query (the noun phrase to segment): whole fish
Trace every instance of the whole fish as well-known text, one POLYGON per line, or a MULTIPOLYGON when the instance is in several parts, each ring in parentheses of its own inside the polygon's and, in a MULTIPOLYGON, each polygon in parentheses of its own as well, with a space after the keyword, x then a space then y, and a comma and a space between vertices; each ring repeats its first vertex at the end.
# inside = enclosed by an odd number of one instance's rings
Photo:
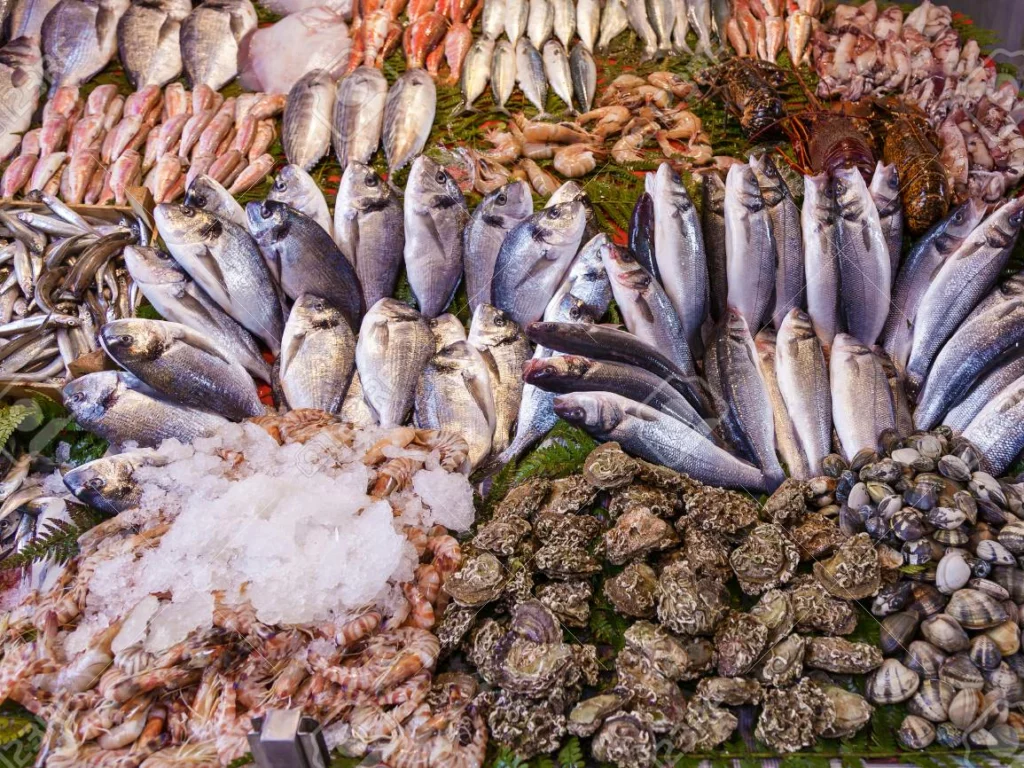
POLYGON ((954 254, 945 260, 922 299, 914 322, 913 346, 907 366, 908 381, 912 391, 918 392, 940 348, 961 324, 975 306, 991 289, 1008 260, 1019 233, 1024 212, 1024 198, 1018 198, 1005 203, 986 218, 964 241, 954 254))
POLYGON ((381 71, 372 67, 359 67, 338 83, 332 124, 334 152, 343 171, 351 161, 368 164, 380 144, 388 90, 387 82, 381 71))
POLYGON ((697 53, 712 57, 711 32, 713 22, 712 13, 714 9, 714 20, 720 41, 725 42, 725 19, 730 13, 728 0, 688 0, 688 19, 690 24, 696 32, 698 37, 697 53), (716 25, 720 19, 721 25, 716 25))
POLYGON ((428 361, 434 353, 434 338, 426 319, 408 305, 391 298, 383 298, 368 310, 361 325, 356 346, 356 362, 364 398, 378 424, 384 428, 402 425, 413 405, 417 382, 428 361))
POLYGON ((591 110, 597 85, 597 68, 593 56, 588 48, 580 42, 573 47, 569 60, 573 89, 577 103, 581 111, 586 112, 591 110))
POLYGON ((676 53, 680 53, 693 54, 686 39, 687 33, 689 29, 688 8, 688 0, 674 0, 675 16, 675 22, 672 31, 672 38, 673 48, 676 53))
POLYGON ((340 412, 355 368, 355 339, 351 328, 342 313, 320 297, 305 293, 297 299, 292 308, 285 326, 280 361, 281 388, 291 409, 310 408, 336 413, 340 412))
POLYGON ((707 316, 710 297, 708 270, 700 217, 682 182, 680 175, 667 163, 662 163, 656 173, 653 192, 654 216, 654 252, 662 285, 678 316, 693 359, 699 359, 703 354, 701 328, 707 316))
POLYGON ((777 334, 775 370, 782 398, 796 433, 811 476, 818 476, 822 471, 822 460, 831 452, 832 434, 832 405, 828 365, 822 349, 822 343, 808 315, 797 308, 788 313, 777 334))
POLYGON ((373 306, 379 299, 393 294, 402 262, 404 243, 404 232, 402 204, 391 187, 369 166, 352 160, 343 174, 336 201, 334 227, 335 241, 347 260, 354 265, 362 289, 365 307, 373 306))
POLYGON ((499 40, 494 47, 491 67, 490 80, 494 101, 500 111, 507 113, 505 105, 513 90, 516 82, 516 51, 508 40, 499 40))
POLYGON ((723 487, 742 488, 755 492, 766 490, 765 478, 759 470, 737 459, 681 422, 648 406, 609 392, 563 394, 555 398, 554 409, 557 415, 569 422, 584 429, 600 441, 616 441, 626 451, 643 459, 685 473, 696 481, 723 487))
POLYGON ((526 31, 528 23, 529 7, 528 0, 506 0, 505 7, 504 30, 509 41, 518 48, 518 43, 526 31))
POLYGON ((964 397, 945 414, 942 423, 961 434, 981 411, 1002 391, 1024 375, 1024 357, 1016 350, 993 365, 988 372, 979 377, 971 388, 968 394, 964 397))
POLYGON ((857 168, 835 169, 833 182, 837 215, 837 238, 841 289, 839 295, 841 314, 848 332, 867 346, 874 345, 885 324, 889 308, 892 279, 888 250, 877 211, 862 175, 857 168))
POLYGON ((336 94, 335 82, 326 70, 312 70, 299 79, 289 93, 282 120, 281 141, 288 161, 307 171, 329 152, 331 141, 332 119, 336 94))
POLYGON ((775 262, 777 250, 770 217, 754 171, 749 165, 739 163, 732 166, 727 175, 724 207, 727 257, 728 304, 740 311, 750 328, 760 330, 771 308, 771 299, 775 284, 775 262))
POLYGON ((334 237, 334 226, 326 200, 316 181, 298 165, 286 165, 277 173, 268 195, 268 199, 290 206, 317 222, 330 236, 334 237))
POLYGON ((248 330, 264 341, 272 352, 277 352, 283 327, 283 318, 273 278, 257 244, 246 230, 209 212, 178 205, 160 204, 154 211, 154 218, 158 231, 174 258, 218 305, 248 330))
POLYGON ((976 316, 994 307, 1015 299, 1024 297, 1024 274, 1017 271, 1001 282, 984 297, 968 315, 968 319, 972 319, 976 316))
POLYGON ((230 221, 243 228, 247 228, 247 221, 244 209, 227 190, 216 180, 205 174, 196 176, 186 190, 185 204, 193 208, 198 208, 230 221))
POLYGON ((554 9, 551 0, 529 0, 529 10, 527 22, 527 34, 530 41, 539 51, 551 36, 553 31, 554 17, 554 9))
POLYGON ((572 263, 564 279, 545 310, 544 320, 556 323, 555 317, 565 308, 567 300, 571 304, 578 302, 582 308, 595 322, 607 312, 612 298, 612 288, 602 255, 603 251, 612 245, 607 235, 602 233, 594 236, 581 248, 572 263))
POLYGON ((168 254, 153 248, 129 245, 124 251, 125 264, 138 288, 158 313, 166 319, 201 331, 231 355, 251 374, 267 383, 271 381, 269 364, 263 359, 251 335, 212 300, 168 254))
MULTIPOLYGON (((635 257, 655 278, 658 282, 662 282, 655 255, 654 201, 651 193, 645 191, 638 197, 631 214, 628 235, 628 247, 635 257)), ((651 175, 646 173, 645 178, 651 175)))
POLYGON ((521 37, 516 44, 516 80, 519 87, 530 103, 540 112, 540 116, 544 116, 548 89, 548 85, 544 69, 544 63, 541 55, 527 38, 521 37))
POLYGON ((573 90, 571 69, 565 50, 557 40, 548 40, 543 47, 542 56, 545 74, 552 90, 565 104, 569 112, 574 112, 572 98, 573 90))
POLYGON ((263 202, 250 202, 246 208, 250 231, 262 251, 285 294, 294 301, 304 294, 318 295, 344 314, 353 328, 357 326, 365 309, 360 283, 354 267, 345 257, 325 230, 311 218, 282 203, 268 200, 263 202))
POLYGON ((137 90, 149 85, 163 86, 179 77, 182 71, 182 60, 180 42, 180 25, 192 10, 191 0, 142 0, 131 5, 120 19, 117 30, 118 50, 122 65, 133 87, 137 90))
POLYGON ((702 236, 706 254, 709 289, 709 303, 708 310, 712 320, 716 322, 724 316, 727 306, 728 281, 727 276, 727 257, 724 208, 725 200, 725 184, 718 172, 710 172, 702 175, 702 210, 701 214, 702 236))
POLYGON ((577 0, 575 7, 576 19, 576 31, 582 44, 593 54, 600 30, 601 8, 601 0, 577 0))
POLYGON ((736 309, 730 309, 724 319, 717 324, 709 341, 709 350, 704 362, 709 384, 716 395, 726 434, 738 451, 761 467, 770 491, 775 489, 786 478, 775 453, 774 417, 770 398, 758 364, 754 342, 743 316, 736 309))
POLYGON ((803 260, 803 246, 801 232, 801 211, 794 201, 790 189, 769 154, 758 157, 752 156, 750 162, 758 181, 771 220, 776 249, 775 306, 772 315, 774 325, 777 329, 792 308, 803 308, 805 303, 804 292, 805 270, 803 260))
POLYGON ((586 215, 583 203, 577 200, 544 209, 521 222, 510 231, 501 245, 496 262, 492 286, 493 290, 491 303, 509 314, 514 321, 524 326, 539 319, 561 282, 578 250, 586 224, 586 215))
POLYGON ((182 59, 186 75, 193 88, 199 85, 206 85, 215 91, 219 91, 238 75, 239 45, 257 27, 257 14, 250 0, 204 0, 182 23, 180 34, 182 59))
POLYGON ((955 253, 967 237, 981 221, 985 210, 985 205, 980 200, 971 200, 954 210, 944 219, 936 224, 913 245, 896 278, 892 294, 892 304, 881 337, 881 344, 900 370, 905 368, 909 359, 913 343, 915 319, 921 302, 933 279, 944 262, 955 253))
POLYGON ((18 37, 0 48, 0 99, 5 106, 0 115, 0 162, 14 155, 22 141, 22 135, 31 127, 33 115, 37 107, 44 74, 43 61, 38 46, 38 39, 34 37, 18 37))
POLYGON ((405 232, 404 257, 407 274, 413 294, 422 313, 429 318, 442 313, 451 302, 462 274, 463 252, 463 233, 469 221, 469 214, 464 198, 457 184, 441 165, 422 154, 413 164, 406 187, 403 213, 405 232))
POLYGON ((22 37, 36 37, 36 47, 38 51, 38 40, 41 34, 42 25, 46 17, 59 0, 17 0, 13 5, 6 25, 8 32, 7 40, 12 41, 22 37))
POLYGON ((872 351, 851 334, 841 333, 835 337, 830 360, 830 377, 833 420, 845 458, 852 462, 861 455, 877 452, 880 435, 886 430, 895 430, 895 416, 888 382, 884 371, 872 351))
POLYGON ((898 273, 903 241, 903 221, 899 174, 896 165, 887 165, 879 161, 872 177, 869 190, 877 210, 890 260, 892 278, 895 280, 898 273))
POLYGON ((642 49, 641 62, 646 61, 655 57, 658 53, 659 48, 657 35, 648 18, 645 0, 625 0, 625 11, 629 25, 637 35, 642 49))
MULTIPOLYGON (((501 453, 492 456, 486 465, 486 472, 492 473, 519 457, 528 449, 544 437, 558 421, 553 408, 554 394, 530 384, 524 384, 518 411, 515 421, 515 431, 512 441, 501 453)), ((538 345, 528 366, 537 361, 549 358, 553 355, 550 350, 538 345)))
POLYGON ((573 0, 551 0, 553 15, 553 30, 555 35, 568 51, 576 32, 577 11, 573 0))
POLYGON ((143 485, 133 477, 139 467, 161 466, 166 460, 157 452, 146 449, 105 456, 66 471, 62 479, 65 485, 78 500, 111 516, 116 515, 125 510, 138 506, 143 492, 143 485))
POLYGON ((200 409, 210 410, 234 421, 263 414, 265 410, 251 378, 242 366, 231 355, 203 333, 177 323, 156 320, 123 319, 104 324, 98 337, 106 353, 119 365, 137 377, 167 400, 200 409))
POLYGON ((982 458, 982 468, 991 474, 999 476, 1006 472, 1024 447, 1024 379, 1019 378, 994 397, 971 422, 964 431, 963 437, 980 451, 982 458))
POLYGON ((52 91, 58 87, 83 85, 105 68, 117 50, 117 23, 130 4, 130 0, 60 0, 45 18, 41 30, 41 42, 45 66, 52 91))
POLYGON ((208 436, 228 423, 223 417, 207 411, 171 403, 158 397, 129 372, 102 371, 85 375, 68 382, 63 391, 64 404, 79 425, 115 445, 134 442, 143 447, 155 447, 167 439, 176 439, 183 443, 190 443, 196 438, 208 436))
POLYGON ((773 326, 761 330, 754 339, 759 369, 765 383, 765 387, 772 409, 774 424, 776 448, 790 476, 802 480, 807 480, 814 476, 801 446, 799 436, 783 397, 777 375, 777 333, 773 326))
POLYGON ((804 248, 807 309, 818 338, 826 349, 830 348, 833 338, 840 330, 839 303, 839 283, 840 279, 837 231, 837 214, 832 187, 828 175, 824 173, 817 176, 804 176, 804 200, 801 212, 801 229, 804 248))
POLYGON ((601 15, 599 35, 597 47, 601 51, 606 51, 613 40, 630 26, 629 18, 627 13, 625 0, 606 0, 601 15))
POLYGON ((872 350, 884 372, 888 382, 893 405, 897 434, 904 435, 909 434, 914 431, 912 411, 907 397, 904 378, 889 355, 880 347, 876 346, 872 350))
POLYGON ((466 57, 461 78, 461 84, 464 111, 472 112, 474 103, 485 91, 490 80, 496 43, 486 38, 479 38, 473 44, 466 57))
POLYGON ((658 56, 667 56, 673 48, 672 34, 676 19, 675 18, 676 9, 674 0, 646 0, 645 4, 648 19, 657 37, 658 56))
POLYGON ((481 16, 481 27, 484 37, 493 40, 497 40, 505 29, 507 11, 506 0, 485 0, 481 16))
POLYGON ((445 313, 429 320, 428 323, 435 340, 435 353, 454 342, 467 340, 466 330, 462 323, 456 316, 449 313, 445 313))
POLYGON ((465 232, 463 254, 467 293, 470 308, 475 311, 479 305, 490 303, 492 292, 492 280, 499 251, 506 236, 512 228, 530 216, 533 211, 533 202, 530 187, 526 181, 518 180, 505 185, 487 195, 474 210, 465 232))
POLYGON ((485 303, 476 306, 467 340, 480 354, 487 368, 495 413, 494 433, 492 443, 492 452, 501 453, 510 445, 523 391, 523 367, 532 355, 531 346, 521 327, 505 314, 491 305, 485 303))
POLYGON ((420 153, 425 145, 433 124, 436 107, 436 87, 433 79, 424 69, 413 69, 405 72, 389 89, 385 103, 383 126, 383 142, 390 173, 397 171, 420 153))

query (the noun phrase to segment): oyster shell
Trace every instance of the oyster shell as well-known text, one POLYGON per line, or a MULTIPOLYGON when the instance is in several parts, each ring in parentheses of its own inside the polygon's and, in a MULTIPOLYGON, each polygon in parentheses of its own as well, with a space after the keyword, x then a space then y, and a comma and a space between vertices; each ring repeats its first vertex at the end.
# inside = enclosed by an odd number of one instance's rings
POLYGON ((470 635, 467 651, 467 658, 476 668, 478 674, 489 684, 496 684, 500 673, 496 652, 498 645, 507 633, 507 626, 493 619, 488 618, 479 623, 470 635))
POLYGON ((696 639, 686 642, 678 640, 663 628, 647 621, 638 621, 626 630, 624 637, 627 646, 643 655, 655 670, 668 679, 674 681, 694 679, 707 671, 714 665, 714 646, 706 640, 696 639))
POLYGON ((760 702, 763 691, 762 687, 757 681, 741 677, 728 678, 724 677, 708 677, 700 680, 696 689, 696 700, 704 701, 714 705, 738 706, 748 704, 756 704, 760 702))
POLYGON ((833 519, 819 513, 813 513, 807 515, 801 524, 790 529, 789 535, 797 546, 802 560, 807 561, 817 561, 832 555, 845 538, 833 519))
POLYGON ((882 665, 882 652, 877 648, 868 644, 851 642, 841 638, 831 638, 815 637, 808 640, 805 654, 804 663, 807 667, 820 669, 839 674, 863 674, 882 665))
POLYGON ((516 635, 532 642, 542 644, 553 644, 561 642, 562 634, 558 621, 553 612, 537 600, 530 600, 519 604, 513 610, 509 630, 516 635))
POLYGON ((718 653, 718 673, 724 677, 736 677, 747 673, 759 659, 767 644, 768 630, 762 622, 752 615, 735 611, 730 611, 719 624, 715 634, 715 646, 718 653))
POLYGON ((829 726, 821 731, 821 735, 826 738, 845 738, 853 735, 863 728, 871 719, 874 709, 861 694, 848 691, 838 686, 829 684, 819 684, 820 688, 831 701, 836 713, 834 722, 829 726))
POLYGON ((614 526, 604 533, 605 554, 609 562, 619 565, 654 551, 666 549, 675 546, 678 542, 678 537, 670 524, 643 507, 634 507, 618 518, 614 526))
POLYGON ((570 712, 567 719, 567 728, 569 733, 581 737, 587 737, 593 735, 599 729, 605 718, 622 708, 627 703, 628 697, 613 692, 595 696, 578 702, 570 712))
POLYGON ((738 725, 738 719, 732 712, 712 705, 709 701, 699 699, 691 702, 687 709, 685 716, 685 724, 697 734, 695 749, 701 751, 711 751, 730 738, 738 725))
POLYGON ((597 760, 612 763, 621 768, 642 768, 653 764, 656 756, 656 744, 654 733, 640 717, 633 713, 622 712, 611 716, 606 719, 591 744, 592 753, 597 760))
POLYGON ((557 515, 562 514, 577 513, 594 503, 598 490, 593 486, 581 475, 571 475, 566 477, 552 481, 549 497, 539 511, 540 514, 548 513, 557 515))
POLYGON ((769 629, 768 644, 773 645, 792 631, 796 620, 791 600, 787 594, 779 590, 771 590, 764 593, 758 603, 753 606, 749 612, 763 623, 769 629))
POLYGON ((497 598, 501 593, 508 578, 508 573, 500 561, 492 554, 486 552, 465 559, 461 567, 444 582, 443 588, 458 605, 465 607, 479 607, 497 598))
POLYGON ((832 597, 821 583, 809 576, 796 577, 792 582, 788 592, 797 621, 796 627, 797 631, 830 635, 844 635, 852 633, 856 627, 857 618, 853 608, 848 602, 832 597))
POLYGON ((655 597, 658 584, 658 577, 651 566, 635 561, 630 563, 616 576, 605 580, 603 590, 605 596, 619 614, 639 618, 653 617, 655 610, 655 597))
POLYGON ((642 653, 628 647, 620 652, 616 659, 617 686, 615 690, 631 698, 633 710, 642 715, 648 726, 658 733, 667 733, 682 717, 688 704, 681 689, 657 670, 642 653))
POLYGON ((543 478, 536 478, 528 481, 511 489, 497 507, 494 514, 494 519, 514 516, 524 518, 530 518, 541 509, 551 490, 551 481, 543 478))
POLYGON ((550 701, 543 699, 535 700, 517 696, 505 691, 482 694, 489 710, 488 723, 491 736, 495 741, 512 749, 516 754, 525 759, 557 750, 566 734, 566 718, 550 701))
POLYGON ((758 507, 750 497, 734 491, 708 486, 698 485, 694 489, 688 490, 685 496, 686 514, 682 519, 687 527, 694 527, 708 533, 712 533, 731 537, 752 526, 758 521, 758 507))
POLYGON ((889 658, 885 660, 879 668, 867 679, 866 692, 868 700, 878 704, 891 704, 906 701, 916 693, 920 684, 920 680, 916 673, 906 667, 897 660, 889 658))
POLYGON ((664 568, 658 581, 657 596, 657 614, 662 623, 672 631, 687 635, 711 635, 727 611, 730 599, 728 592, 722 583, 712 579, 699 579, 695 577, 688 562, 684 560, 679 560, 664 568))
POLYGON ((593 588, 589 581, 580 581, 553 582, 538 587, 536 591, 537 597, 546 607, 552 611, 561 623, 571 627, 587 627, 590 615, 590 601, 593 595, 593 588))
POLYGON ((839 548, 834 556, 827 561, 814 563, 813 570, 815 576, 830 594, 843 599, 852 600, 862 599, 876 594, 881 584, 881 572, 875 547, 869 535, 864 532, 847 539, 839 548))
POLYGON ((608 514, 613 520, 631 509, 638 508, 645 509, 658 517, 669 518, 677 516, 682 508, 682 503, 677 493, 663 489, 637 483, 634 483, 615 491, 609 503, 608 514))
POLYGON ((534 561, 539 571, 552 579, 575 579, 593 576, 602 570, 601 563, 585 549, 578 545, 561 543, 544 545, 537 550, 534 556, 534 561))
POLYGON ((769 498, 765 504, 762 515, 765 519, 779 525, 789 528, 800 524, 807 513, 807 500, 809 493, 807 483, 793 478, 787 478, 769 498))
POLYGON ((527 519, 514 515, 496 516, 487 523, 480 527, 472 542, 473 546, 480 550, 508 557, 514 554, 524 538, 530 534, 532 527, 527 519))
POLYGON ((506 643, 499 644, 498 683, 502 688, 510 692, 532 697, 540 697, 551 695, 551 691, 564 683, 573 662, 573 655, 568 644, 539 643, 516 636, 504 647, 506 643))
POLYGON ((770 689, 765 691, 762 711, 755 732, 755 738, 777 752, 790 753, 815 745, 818 736, 834 725, 836 713, 831 699, 812 681, 803 677, 796 685, 789 689, 770 689))
POLYGON ((590 515, 580 515, 572 513, 553 513, 545 511, 537 515, 534 521, 534 531, 539 541, 546 545, 561 545, 585 547, 602 531, 603 526, 598 519, 590 515))
POLYGON ((788 537, 785 530, 779 525, 771 523, 756 526, 747 536, 742 544, 732 551, 729 558, 730 564, 743 591, 748 594, 757 595, 786 583, 793 576, 799 563, 799 553, 797 547, 788 537))
POLYGON ((719 536, 693 527, 687 527, 684 533, 683 555, 697 576, 713 578, 726 583, 732 576, 732 570, 729 560, 729 548, 719 536))
POLYGON ((583 467, 583 477, 595 488, 607 490, 622 487, 633 481, 639 469, 639 463, 623 451, 620 445, 614 441, 598 445, 587 457, 583 467))
POLYGON ((474 609, 461 607, 456 602, 450 602, 445 609, 440 622, 433 630, 438 638, 442 656, 450 654, 464 641, 479 612, 474 609))
POLYGON ((765 686, 780 687, 785 687, 799 678, 803 672, 803 661, 805 650, 805 640, 802 636, 793 634, 787 637, 780 642, 769 648, 757 669, 756 676, 765 686))

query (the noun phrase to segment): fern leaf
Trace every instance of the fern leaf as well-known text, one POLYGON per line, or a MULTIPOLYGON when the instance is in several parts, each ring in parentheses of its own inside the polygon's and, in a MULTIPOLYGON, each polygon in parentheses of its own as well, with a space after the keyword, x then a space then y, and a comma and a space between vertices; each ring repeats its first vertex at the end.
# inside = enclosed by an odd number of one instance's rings
POLYGON ((517 483, 529 478, 538 477, 562 477, 580 470, 587 457, 598 444, 591 437, 581 430, 563 421, 558 421, 547 436, 547 444, 531 452, 518 466, 515 473, 515 479, 517 483))
POLYGON ((13 715, 2 715, 0 718, 0 747, 4 747, 25 737, 38 727, 38 723, 29 716, 13 715))
POLYGON ((557 759, 559 768, 583 768, 585 764, 583 752, 578 737, 572 736, 561 749, 558 753, 557 759))
POLYGON ((35 539, 17 554, 7 558, 0 564, 0 571, 13 570, 30 564, 38 560, 50 559, 57 563, 65 563, 78 554, 78 538, 86 531, 98 524, 103 519, 97 512, 83 505, 71 504, 68 509, 71 522, 63 520, 52 520, 47 528, 38 532, 35 539))
POLYGON ((33 415, 33 409, 22 405, 17 404, 6 406, 0 406, 0 446, 5 445, 12 435, 25 421, 29 416, 33 415))

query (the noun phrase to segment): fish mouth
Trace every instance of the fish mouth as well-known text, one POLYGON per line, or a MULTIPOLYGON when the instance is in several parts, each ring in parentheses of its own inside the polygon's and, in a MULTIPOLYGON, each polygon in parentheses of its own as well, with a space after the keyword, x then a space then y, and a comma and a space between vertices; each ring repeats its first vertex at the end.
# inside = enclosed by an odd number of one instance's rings
POLYGON ((586 417, 586 412, 584 408, 573 404, 565 399, 560 397, 555 397, 553 404, 554 412, 560 417, 573 424, 580 424, 584 422, 586 417))

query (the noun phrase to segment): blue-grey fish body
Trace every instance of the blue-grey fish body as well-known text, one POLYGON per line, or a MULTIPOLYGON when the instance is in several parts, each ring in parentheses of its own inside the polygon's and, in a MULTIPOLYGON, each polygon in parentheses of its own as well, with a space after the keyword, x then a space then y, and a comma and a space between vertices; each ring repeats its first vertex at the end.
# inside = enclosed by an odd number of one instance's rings
POLYGON ((509 231, 533 213, 533 203, 531 191, 527 182, 519 180, 505 185, 487 195, 474 210, 465 231, 463 256, 467 291, 470 308, 474 310, 481 304, 490 303, 495 266, 501 246, 509 231))
POLYGON ((1024 447, 1024 378, 1019 378, 1004 389, 976 416, 964 431, 963 437, 979 449, 982 457, 982 468, 996 476, 1003 475, 1024 447))
POLYGON ((776 260, 775 303, 772 315, 773 324, 778 329, 789 311, 794 308, 804 309, 805 301, 804 294, 805 276, 801 227, 801 211, 793 199, 789 188, 769 154, 765 154, 760 157, 751 157, 750 164, 755 173, 770 216, 776 249, 776 260))

